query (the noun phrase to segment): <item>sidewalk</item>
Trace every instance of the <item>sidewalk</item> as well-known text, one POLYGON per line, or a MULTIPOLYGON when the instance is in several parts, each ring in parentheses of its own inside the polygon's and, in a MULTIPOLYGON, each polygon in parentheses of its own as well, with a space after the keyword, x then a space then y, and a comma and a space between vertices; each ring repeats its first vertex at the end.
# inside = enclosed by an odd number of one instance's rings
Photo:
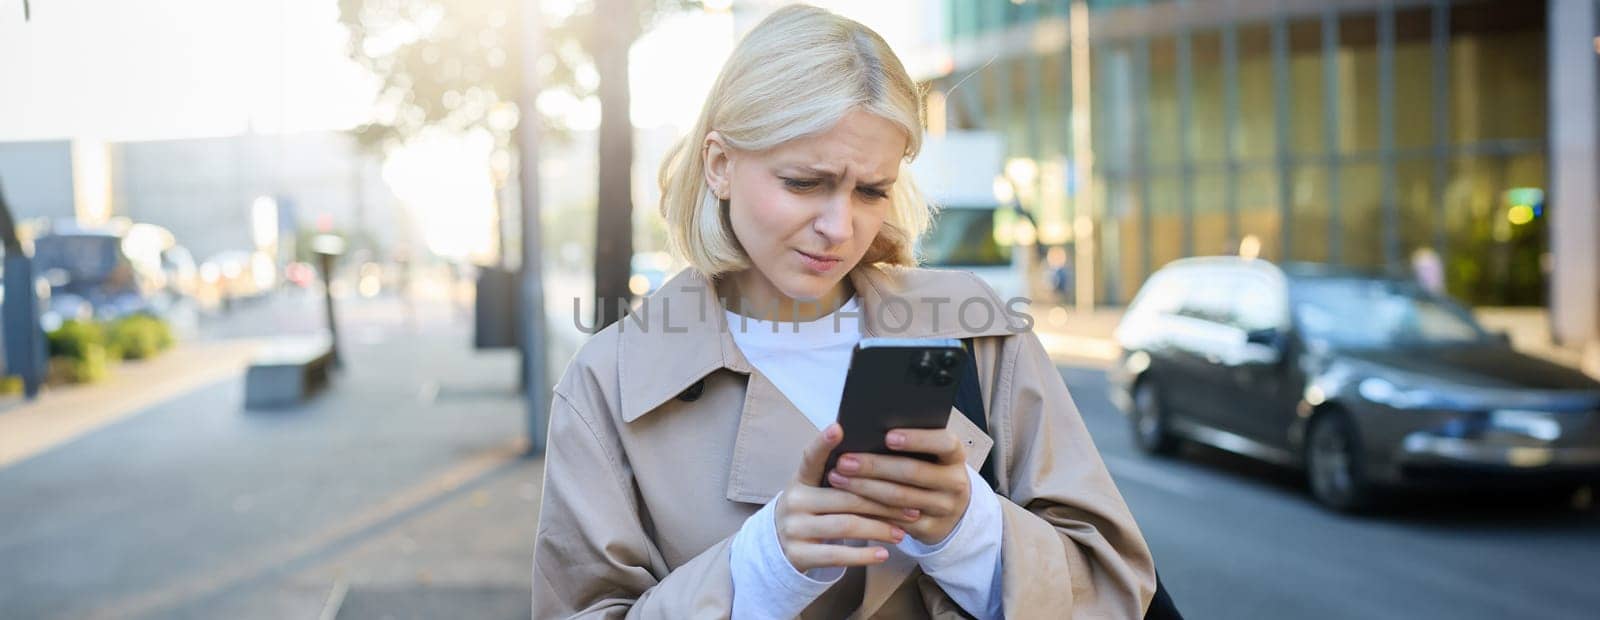
MULTIPOLYGON (((335 377, 333 388, 307 408, 312 412, 362 413, 374 423, 406 424, 407 430, 362 442, 379 451, 432 453, 436 464, 359 510, 347 511, 312 534, 262 555, 229 581, 206 584, 218 595, 197 597, 206 604, 190 606, 190 617, 367 619, 394 618, 526 618, 530 614, 532 557, 543 461, 523 458, 523 402, 516 392, 516 357, 509 351, 472 352, 469 327, 447 306, 428 307, 411 328, 396 304, 369 304, 352 308, 340 319, 347 327, 347 369, 335 377)), ((380 458, 381 452, 354 453, 342 457, 349 460, 380 458)), ((362 484, 354 477, 339 484, 362 484)))
POLYGON ((92 385, 51 387, 43 391, 35 401, 19 403, 0 412, 0 469, 70 441, 77 437, 179 395, 242 373, 257 342, 248 340, 231 341, 189 343, 149 360, 116 364, 107 380, 92 385))
POLYGON ((1121 350, 1111 336, 1123 315, 1123 307, 1098 308, 1088 313, 1079 313, 1067 306, 1035 302, 1030 311, 1034 321, 1034 329, 1052 360, 1061 365, 1102 367, 1116 360, 1121 350))
MULTIPOLYGON (((340 316, 346 364, 328 390, 297 410, 262 412, 242 410, 242 371, 253 339, 194 343, 146 366, 127 368, 108 384, 53 394, 28 407, 0 413, 0 441, 13 456, 0 469, 0 595, 11 618, 526 618, 530 612, 531 565, 543 463, 523 457, 524 408, 516 387, 517 358, 512 351, 473 352, 469 324, 445 305, 421 307, 412 323, 392 298, 347 302, 340 316), (13 429, 77 425, 69 436, 29 442, 37 450, 12 450, 13 429)), ((246 312, 240 322, 260 321, 246 312)))
POLYGON ((1482 324, 1490 330, 1506 332, 1510 337, 1513 345, 1517 350, 1567 366, 1580 369, 1592 377, 1600 380, 1600 343, 1593 344, 1587 352, 1574 347, 1563 347, 1555 344, 1551 336, 1548 310, 1536 307, 1486 307, 1476 309, 1474 313, 1482 324))

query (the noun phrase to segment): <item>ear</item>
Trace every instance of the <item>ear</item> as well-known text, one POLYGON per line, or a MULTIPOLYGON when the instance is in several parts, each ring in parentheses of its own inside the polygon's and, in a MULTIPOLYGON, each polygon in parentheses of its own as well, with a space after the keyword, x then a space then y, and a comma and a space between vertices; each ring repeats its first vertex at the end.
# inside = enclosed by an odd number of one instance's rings
POLYGON ((731 182, 731 150, 717 131, 709 131, 702 146, 703 168, 706 182, 718 199, 723 200, 729 199, 731 182))

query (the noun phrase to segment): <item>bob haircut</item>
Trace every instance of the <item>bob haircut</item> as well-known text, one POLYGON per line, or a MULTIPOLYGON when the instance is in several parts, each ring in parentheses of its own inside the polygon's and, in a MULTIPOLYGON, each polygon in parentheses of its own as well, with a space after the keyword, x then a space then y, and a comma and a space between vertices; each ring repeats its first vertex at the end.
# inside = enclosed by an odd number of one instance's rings
POLYGON ((928 229, 933 210, 914 185, 906 162, 915 157, 922 143, 921 93, 887 43, 876 33, 860 23, 816 7, 793 5, 774 11, 743 38, 723 67, 692 130, 669 152, 658 175, 662 194, 660 206, 673 252, 709 278, 748 268, 751 264, 731 227, 728 202, 717 198, 705 180, 705 136, 714 129, 735 149, 759 152, 828 130, 857 108, 889 121, 904 130, 907 146, 896 183, 891 187, 889 214, 859 264, 915 265, 914 243, 928 229))

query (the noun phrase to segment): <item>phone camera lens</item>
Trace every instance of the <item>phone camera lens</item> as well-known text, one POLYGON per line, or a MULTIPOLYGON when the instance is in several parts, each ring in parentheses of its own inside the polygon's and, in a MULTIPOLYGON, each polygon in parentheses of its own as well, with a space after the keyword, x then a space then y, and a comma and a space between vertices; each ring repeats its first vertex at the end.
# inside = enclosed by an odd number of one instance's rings
POLYGON ((954 352, 946 351, 940 357, 939 363, 940 367, 946 369, 954 367, 957 361, 957 356, 954 352))
POLYGON ((939 386, 947 386, 954 382, 954 378, 949 372, 941 370, 934 377, 934 383, 939 386))

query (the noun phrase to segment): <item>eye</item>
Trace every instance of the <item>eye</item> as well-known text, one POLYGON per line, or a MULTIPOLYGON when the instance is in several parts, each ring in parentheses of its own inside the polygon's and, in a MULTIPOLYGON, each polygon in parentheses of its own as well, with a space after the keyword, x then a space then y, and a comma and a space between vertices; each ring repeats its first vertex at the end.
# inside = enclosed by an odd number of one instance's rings
POLYGON ((801 179, 784 177, 780 177, 784 182, 786 187, 796 190, 808 190, 819 186, 819 181, 812 179, 801 179))
POLYGON ((884 199, 888 197, 888 193, 884 190, 871 188, 859 188, 858 191, 873 201, 876 201, 884 199))

